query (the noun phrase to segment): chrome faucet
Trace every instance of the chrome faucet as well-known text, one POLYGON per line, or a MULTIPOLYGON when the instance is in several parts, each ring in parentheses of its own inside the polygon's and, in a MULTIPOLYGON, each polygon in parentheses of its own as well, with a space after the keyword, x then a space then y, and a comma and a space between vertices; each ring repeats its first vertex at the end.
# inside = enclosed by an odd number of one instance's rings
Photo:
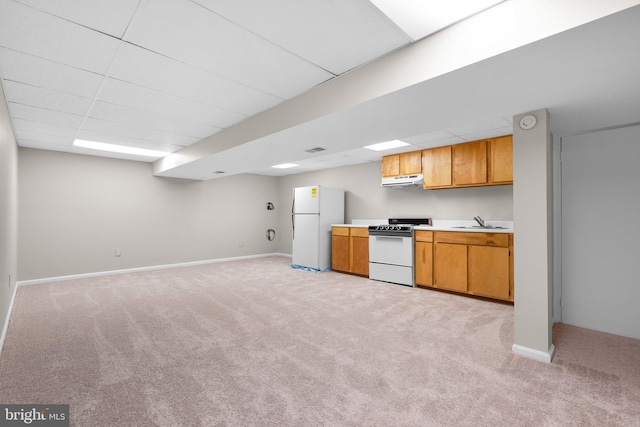
POLYGON ((474 219, 481 227, 485 227, 485 221, 479 216, 475 216, 474 219))

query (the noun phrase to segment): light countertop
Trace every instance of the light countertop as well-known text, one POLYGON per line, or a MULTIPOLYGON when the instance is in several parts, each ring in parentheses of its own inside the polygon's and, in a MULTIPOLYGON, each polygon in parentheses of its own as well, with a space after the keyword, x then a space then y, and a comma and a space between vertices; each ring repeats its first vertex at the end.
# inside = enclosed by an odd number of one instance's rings
MULTIPOLYGON (((506 228, 486 228, 474 227, 478 225, 475 221, 457 220, 433 220, 433 226, 414 226, 415 230, 445 231, 466 232, 501 233, 514 233, 513 221, 497 221, 485 220, 485 223, 491 226, 504 227, 506 228)), ((388 220, 384 219, 379 220, 355 220, 350 224, 332 224, 332 226, 343 227, 367 228, 371 225, 376 225, 387 224, 388 220)))

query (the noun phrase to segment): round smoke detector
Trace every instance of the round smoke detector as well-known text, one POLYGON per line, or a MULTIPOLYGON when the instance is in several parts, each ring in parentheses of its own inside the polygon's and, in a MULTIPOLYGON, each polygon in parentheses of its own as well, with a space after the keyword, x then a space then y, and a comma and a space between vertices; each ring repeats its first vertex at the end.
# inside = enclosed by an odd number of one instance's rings
POLYGON ((525 115, 527 116, 522 117, 519 124, 521 129, 526 130, 532 129, 532 128, 536 125, 537 121, 536 117, 532 115, 525 115))

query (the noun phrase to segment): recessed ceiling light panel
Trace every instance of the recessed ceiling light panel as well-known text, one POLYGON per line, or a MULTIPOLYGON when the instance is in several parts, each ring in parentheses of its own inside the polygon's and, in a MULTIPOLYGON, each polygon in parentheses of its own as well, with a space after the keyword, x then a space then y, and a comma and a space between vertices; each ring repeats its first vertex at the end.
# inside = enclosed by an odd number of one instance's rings
POLYGON ((298 164, 288 163, 284 163, 282 164, 271 166, 274 168, 284 169, 296 167, 300 166, 298 164))
POLYGON ((95 150, 134 155, 146 157, 151 157, 158 158, 166 156, 171 153, 166 152, 127 146, 90 141, 86 140, 76 139, 73 144, 76 147, 85 148, 95 150))
POLYGON ((410 144, 403 141, 397 140, 391 140, 393 141, 389 141, 375 144, 363 147, 374 151, 382 151, 392 149, 410 145, 410 144))

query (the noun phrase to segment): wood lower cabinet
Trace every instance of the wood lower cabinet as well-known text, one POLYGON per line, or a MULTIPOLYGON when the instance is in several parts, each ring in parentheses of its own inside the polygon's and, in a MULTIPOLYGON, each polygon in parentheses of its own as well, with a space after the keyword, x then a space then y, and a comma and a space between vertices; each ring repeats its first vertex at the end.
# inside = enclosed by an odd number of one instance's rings
POLYGON ((505 247, 475 246, 468 246, 468 292, 471 294, 505 300, 510 300, 510 269, 509 248, 505 247))
POLYGON ((467 245, 440 243, 436 243, 434 250, 434 268, 435 272, 434 283, 434 287, 461 292, 467 292, 467 245))
POLYGON ((415 284, 418 286, 433 286, 433 231, 417 230, 415 232, 415 284))
POLYGON ((369 259, 368 236, 368 229, 353 227, 332 227, 332 269, 337 271, 365 276, 369 275, 369 259))
POLYGON ((513 301, 513 234, 507 233, 434 232, 433 273, 433 287, 458 292, 509 301, 513 301))
POLYGON ((339 271, 349 271, 349 228, 345 227, 333 227, 332 230, 332 241, 331 239, 332 249, 331 253, 332 259, 332 269, 339 271))
POLYGON ((356 228, 350 228, 350 233, 349 242, 350 246, 349 261, 349 271, 352 273, 365 276, 369 276, 369 246, 368 229, 356 228))

